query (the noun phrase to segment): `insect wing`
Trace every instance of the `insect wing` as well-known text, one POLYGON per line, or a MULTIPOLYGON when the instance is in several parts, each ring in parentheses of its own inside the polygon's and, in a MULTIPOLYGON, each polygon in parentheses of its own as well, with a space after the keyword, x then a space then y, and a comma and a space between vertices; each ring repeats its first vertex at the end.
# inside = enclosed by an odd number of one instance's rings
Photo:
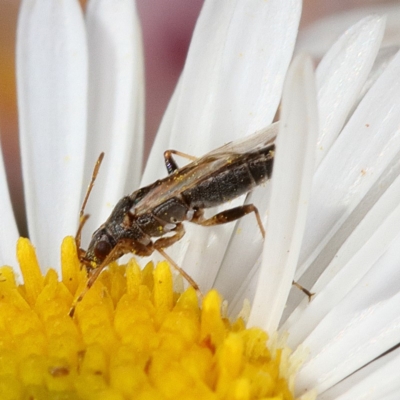
POLYGON ((278 121, 263 129, 243 138, 230 142, 206 154, 203 158, 215 155, 226 153, 238 153, 243 154, 271 144, 274 142, 278 133, 279 125, 278 121))
POLYGON ((213 155, 207 155, 179 169, 169 176, 154 183, 149 189, 146 195, 142 197, 135 206, 135 214, 140 215, 146 213, 151 212, 153 208, 161 204, 171 198, 177 196, 185 190, 194 186, 210 175, 213 172, 226 165, 229 160, 235 159, 240 155, 233 153, 221 153, 213 155))
POLYGON ((244 138, 226 144, 212 151, 195 161, 190 163, 179 169, 169 176, 154 183, 149 189, 146 195, 145 194, 135 206, 135 213, 138 215, 151 212, 154 207, 161 204, 171 198, 177 196, 185 190, 193 187, 209 176, 214 172, 243 156, 248 152, 256 150, 259 147, 264 147, 273 143, 276 137, 278 130, 278 124, 275 123, 262 130, 244 138))

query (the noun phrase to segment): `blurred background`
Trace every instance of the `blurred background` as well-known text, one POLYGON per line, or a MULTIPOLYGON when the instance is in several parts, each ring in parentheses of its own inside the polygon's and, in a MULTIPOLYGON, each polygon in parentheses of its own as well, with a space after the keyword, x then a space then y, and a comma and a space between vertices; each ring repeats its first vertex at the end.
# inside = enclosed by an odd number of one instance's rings
MULTIPOLYGON (((146 98, 146 134, 145 155, 146 159, 163 114, 183 66, 186 55, 196 20, 204 0, 136 0, 142 26, 145 60, 146 98)), ((18 138, 18 123, 16 101, 15 72, 15 42, 19 0, 0 0, 0 135, 7 175, 14 209, 21 235, 27 235, 26 230, 18 138)), ((300 29, 303 29, 319 18, 347 9, 381 3, 380 1, 364 0, 304 0, 302 21, 300 29)), ((79 0, 84 10, 87 0, 79 0)))

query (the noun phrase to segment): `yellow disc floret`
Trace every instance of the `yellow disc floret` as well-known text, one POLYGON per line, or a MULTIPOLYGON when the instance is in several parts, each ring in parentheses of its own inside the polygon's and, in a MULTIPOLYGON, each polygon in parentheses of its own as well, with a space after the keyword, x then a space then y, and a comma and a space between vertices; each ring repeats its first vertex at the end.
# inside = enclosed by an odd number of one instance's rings
POLYGON ((150 262, 142 271, 133 259, 124 267, 113 263, 100 277, 77 306, 74 318, 69 317, 68 312, 74 300, 85 287, 87 278, 85 269, 81 271, 73 238, 65 238, 61 250, 62 274, 61 282, 54 270, 49 270, 44 277, 40 271, 34 250, 28 239, 20 239, 17 246, 17 254, 24 280, 24 285, 18 285, 11 267, 0 268, 0 399, 158 399, 282 399, 293 399, 291 379, 282 367, 288 361, 287 351, 277 350, 271 353, 266 346, 268 335, 258 328, 246 329, 241 318, 232 323, 221 315, 221 297, 214 289, 204 296, 201 308, 195 290, 191 287, 182 293, 173 292, 173 279, 168 263, 162 262, 154 269, 150 262))

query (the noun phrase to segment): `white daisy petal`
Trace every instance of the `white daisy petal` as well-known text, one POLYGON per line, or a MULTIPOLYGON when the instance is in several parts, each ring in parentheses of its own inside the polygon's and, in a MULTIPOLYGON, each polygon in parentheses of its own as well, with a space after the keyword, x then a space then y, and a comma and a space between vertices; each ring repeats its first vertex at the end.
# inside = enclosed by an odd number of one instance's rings
POLYGON ((74 233, 78 221, 71 216, 78 216, 84 156, 86 127, 87 53, 83 18, 79 4, 76 0, 58 1, 36 0, 23 0, 18 23, 17 42, 17 80, 22 162, 30 239, 36 247, 41 266, 45 270, 50 265, 56 267, 59 262, 59 246, 64 236, 74 233))
MULTIPOLYGON (((258 286, 258 282, 259 270, 261 265, 262 257, 260 256, 257 260, 253 266, 246 274, 240 286, 236 290, 229 294, 228 300, 229 304, 228 315, 232 318, 237 318, 243 307, 245 303, 253 304, 254 297, 258 286)), ((226 290, 224 286, 222 289, 226 290)))
POLYGON ((163 169, 166 175, 167 171, 163 160, 163 155, 164 151, 170 148, 169 141, 169 135, 166 133, 171 132, 174 121, 174 116, 178 103, 181 87, 181 79, 179 79, 172 96, 169 102, 168 107, 162 119, 159 131, 161 132, 165 132, 165 134, 157 134, 149 155, 148 161, 145 168, 140 185, 142 187, 151 184, 162 175, 159 170, 163 169))
POLYGON ((362 89, 356 102, 354 103, 353 108, 350 113, 350 115, 353 114, 359 103, 372 86, 387 67, 393 59, 400 49, 400 46, 392 46, 380 48, 369 75, 362 89))
MULTIPOLYGON (((177 100, 179 96, 180 84, 180 79, 169 102, 167 111, 164 115, 162 120, 160 129, 167 131, 172 127, 174 111, 177 105, 177 100)), ((169 148, 169 137, 166 135, 157 135, 152 147, 149 159, 154 161, 156 165, 159 163, 154 160, 159 160, 163 159, 163 154, 165 150, 169 148)), ((153 183, 151 180, 154 174, 158 173, 157 168, 152 161, 148 161, 146 168, 141 181, 140 187, 153 183)), ((148 262, 152 261, 154 262, 163 260, 166 258, 154 252, 149 258, 144 257, 141 264, 144 265, 148 262)), ((165 165, 164 165, 165 174, 168 174, 165 165)))
MULTIPOLYGON (((204 5, 196 26, 183 73, 173 97, 176 106, 168 108, 163 120, 168 119, 169 123, 161 126, 155 141, 155 147, 166 135, 169 139, 169 148, 175 148, 193 155, 201 156, 212 149, 232 140, 263 128, 271 122, 279 102, 285 73, 291 58, 296 36, 300 14, 301 3, 296 0, 291 0, 284 4, 276 0, 265 3, 247 3, 223 1, 217 2, 207 1, 204 5), (231 92, 239 92, 242 87, 241 96, 232 95, 231 92), (273 37, 280 40, 269 40, 273 37)), ((142 183, 150 183, 162 176, 165 169, 161 153, 156 155, 152 150, 142 183)))
POLYGON ((398 287, 400 276, 398 261, 400 254, 400 235, 388 251, 373 267, 341 303, 330 311, 302 344, 310 350, 310 356, 300 371, 298 377, 298 389, 300 393, 311 388, 316 388, 319 392, 323 392, 397 344, 400 336, 400 317, 398 312, 400 305, 400 293, 398 287))
POLYGON ((113 1, 105 0, 92 0, 88 2, 87 15, 87 23, 89 55, 88 141, 86 154, 85 187, 88 183, 96 160, 101 151, 106 153, 92 196, 89 201, 88 212, 92 215, 84 229, 86 234, 94 231, 109 215, 112 209, 128 188, 128 192, 132 192, 139 184, 142 166, 144 87, 142 42, 141 31, 135 4, 132 0, 113 1))
POLYGON ((224 1, 216 2, 209 1, 205 3, 196 27, 180 84, 181 86, 172 132, 159 132, 171 136, 170 145, 180 145, 180 150, 200 156, 214 148, 227 142, 259 130, 269 124, 273 117, 280 99, 285 72, 290 61, 297 31, 300 9, 300 1, 292 0, 285 3, 274 1, 250 3, 224 1), (280 40, 270 40, 275 36, 280 40), (200 142, 194 138, 203 138, 200 142), (239 91, 241 96, 235 96, 239 91))
MULTIPOLYGON (((296 279, 302 275, 318 256, 318 265, 325 267, 330 260, 329 255, 333 256, 334 248, 338 249, 346 237, 342 236, 342 242, 329 243, 333 236, 374 184, 393 158, 400 150, 400 89, 400 54, 398 54, 390 64, 365 97, 334 144, 315 174, 311 201, 305 236, 300 257, 300 266, 296 273, 296 279), (324 248, 328 257, 322 257, 321 253, 324 248)), ((313 268, 317 267, 315 262, 313 268)))
MULTIPOLYGON (((183 74, 180 83, 181 87, 170 132, 160 131, 159 135, 170 135, 169 147, 199 156, 214 148, 231 140, 259 130, 271 122, 279 102, 284 76, 291 57, 297 31, 300 12, 300 2, 296 0, 284 2, 274 0, 266 2, 240 2, 222 1, 218 2, 206 1, 196 27, 183 74)), ((211 286, 228 240, 234 225, 209 228, 187 226, 187 233, 183 239, 168 250, 173 259, 191 275, 203 289, 211 286), (199 265, 208 267, 200 271, 199 265)), ((158 174, 165 168, 159 154, 157 161, 150 160, 158 174)), ((232 207, 239 203, 233 202, 228 207, 232 207)))
POLYGON ((355 8, 346 12, 335 14, 319 20, 302 31, 299 35, 297 46, 298 51, 307 52, 317 58, 321 58, 330 46, 335 42, 336 38, 350 26, 369 15, 374 14, 387 16, 387 28, 384 35, 383 44, 385 46, 395 45, 400 43, 400 31, 398 22, 400 17, 400 7, 398 3, 394 2, 391 4, 379 5, 375 6, 355 8))
POLYGON ((264 256, 258 280, 259 280, 248 325, 257 325, 270 332, 275 332, 282 314, 291 285, 299 254, 306 219, 309 197, 314 169, 315 151, 318 135, 317 106, 315 82, 310 59, 304 56, 298 56, 294 61, 287 75, 282 100, 282 108, 280 128, 276 143, 276 156, 274 162, 274 173, 272 184, 270 211, 267 227, 267 235, 264 246, 264 256))
POLYGON ((320 163, 339 134, 352 107, 370 71, 377 54, 384 32, 385 18, 375 16, 364 19, 346 31, 330 49, 319 64, 316 73, 318 92, 320 130, 317 151, 316 167, 320 163))
MULTIPOLYGON (((233 312, 236 302, 242 303, 244 298, 249 298, 248 296, 242 297, 238 292, 239 288, 246 284, 255 264, 260 256, 263 245, 263 241, 262 234, 253 215, 250 215, 239 220, 234 229, 234 233, 231 238, 213 285, 218 288, 218 290, 230 304, 230 312, 233 312)), ((263 223, 265 227, 268 216, 266 212, 269 204, 271 189, 270 181, 258 188, 255 188, 246 198, 245 204, 254 204, 260 213, 263 223)), ((279 124, 272 124, 271 129, 278 131, 279 124)))
POLYGON ((267 2, 244 3, 239 1, 233 6, 230 1, 206 2, 197 25, 182 78, 182 89, 173 129, 171 143, 176 138, 185 151, 200 155, 226 142, 256 131, 268 125, 274 116, 280 98, 285 72, 290 61, 296 35, 300 13, 300 2, 292 0, 283 5, 278 1, 274 0, 267 2), (195 145, 193 138, 205 138, 195 145), (213 21, 218 21, 218 25, 213 27, 213 21), (280 39, 275 41, 269 39, 273 37, 280 39))
POLYGON ((2 229, 0 229, 0 265, 17 265, 15 253, 15 246, 19 235, 12 207, 9 193, 7 185, 7 181, 4 167, 3 156, 0 143, 0 207, 2 218, 2 229))
POLYGON ((390 399, 397 400, 400 396, 400 382, 398 378, 398 374, 392 372, 400 370, 400 348, 397 348, 384 356, 374 361, 323 393, 318 398, 321 400, 377 400, 390 399))

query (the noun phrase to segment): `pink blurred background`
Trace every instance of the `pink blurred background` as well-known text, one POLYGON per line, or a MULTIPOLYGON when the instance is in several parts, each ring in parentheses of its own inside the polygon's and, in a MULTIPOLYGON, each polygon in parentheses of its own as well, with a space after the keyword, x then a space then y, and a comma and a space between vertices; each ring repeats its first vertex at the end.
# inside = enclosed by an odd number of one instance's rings
MULTIPOLYGON (((203 2, 202 0, 137 0, 137 5, 142 25, 145 56, 146 92, 146 134, 145 157, 147 157, 161 119, 184 63, 192 32, 203 2)), ((26 231, 21 172, 19 157, 18 130, 15 85, 15 35, 19 4, 20 0, 0 0, 0 126, 1 140, 8 179, 14 208, 21 234, 26 236, 26 231)), ((301 27, 305 27, 316 19, 341 10, 361 5, 368 5, 375 2, 370 0, 304 0, 301 27)), ((82 8, 87 0, 81 0, 82 8)))

